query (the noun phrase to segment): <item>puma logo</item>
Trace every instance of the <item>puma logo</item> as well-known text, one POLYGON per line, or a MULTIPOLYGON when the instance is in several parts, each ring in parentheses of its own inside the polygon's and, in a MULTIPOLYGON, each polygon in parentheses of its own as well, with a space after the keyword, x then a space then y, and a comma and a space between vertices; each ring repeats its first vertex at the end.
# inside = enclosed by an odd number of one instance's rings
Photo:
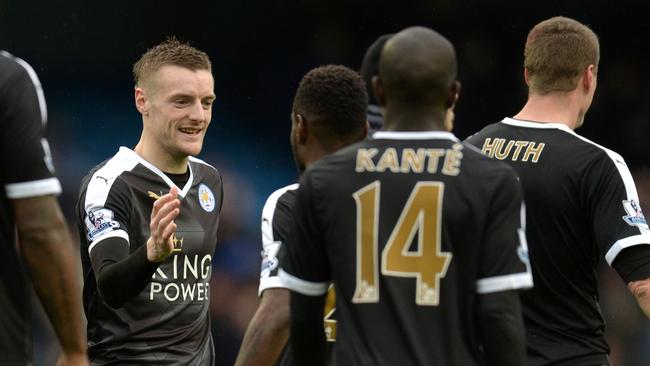
POLYGON ((104 180, 107 185, 108 185, 109 181, 110 180, 113 178, 108 178, 100 176, 96 176, 97 179, 101 179, 104 180))

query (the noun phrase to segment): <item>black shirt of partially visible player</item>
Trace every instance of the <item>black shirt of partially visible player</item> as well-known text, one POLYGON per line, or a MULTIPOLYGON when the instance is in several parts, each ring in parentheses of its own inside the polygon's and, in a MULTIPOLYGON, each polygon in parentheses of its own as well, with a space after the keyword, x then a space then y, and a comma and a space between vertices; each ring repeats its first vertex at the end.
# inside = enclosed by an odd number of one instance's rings
POLYGON ((30 363, 32 358, 31 311, 30 300, 31 286, 22 265, 22 260, 16 248, 16 232, 11 200, 61 193, 60 183, 53 174, 52 162, 47 142, 44 136, 47 118, 46 105, 40 83, 33 69, 24 61, 4 51, 0 50, 0 155, 0 188, 3 192, 0 196, 0 255, 2 262, 0 269, 0 365, 25 365, 30 363))
POLYGON ((93 364, 209 365, 215 362, 214 348, 210 328, 209 301, 212 258, 216 245, 219 216, 223 199, 222 181, 218 170, 200 160, 189 158, 189 178, 173 177, 176 182, 141 158, 132 150, 122 147, 116 155, 96 167, 84 178, 77 207, 80 233, 82 240, 81 251, 84 281, 83 301, 88 323, 89 356, 93 364), (174 252, 158 266, 146 287, 135 297, 116 310, 107 305, 97 287, 91 252, 99 250, 110 251, 112 245, 126 245, 116 239, 126 240, 131 254, 145 245, 150 234, 149 223, 153 202, 169 191, 172 185, 179 186, 180 214, 176 219, 177 229, 173 236, 174 252))
MULTIPOLYGON (((263 208, 261 229, 262 233, 262 260, 258 293, 261 297, 266 289, 281 288, 286 289, 287 285, 280 279, 279 272, 281 259, 284 254, 284 245, 289 237, 289 231, 294 220, 293 215, 293 209, 297 195, 298 184, 293 184, 277 190, 269 196, 263 208)), ((324 311, 324 323, 328 348, 330 354, 336 340, 336 329, 335 294, 332 286, 328 292, 328 298, 324 311)), ((275 365, 279 366, 289 366, 294 365, 290 344, 286 345, 275 365)))
POLYGON ((527 270, 525 244, 521 245, 521 190, 513 170, 506 165, 486 158, 478 151, 459 142, 450 132, 377 132, 367 140, 343 149, 313 164, 302 176, 294 211, 294 222, 282 261, 280 274, 292 290, 308 296, 323 296, 332 280, 337 292, 337 341, 334 348, 333 365, 482 365, 477 319, 477 297, 489 293, 530 287, 532 278, 527 270))
POLYGON ((517 172, 524 190, 527 212, 527 234, 535 287, 521 295, 527 334, 528 366, 588 366, 609 364, 608 357, 609 350, 604 334, 605 326, 598 302, 597 268, 602 256, 617 271, 626 282, 650 277, 650 231, 640 208, 633 179, 621 156, 580 136, 562 124, 532 122, 506 118, 501 122, 490 125, 467 139, 490 157, 510 164, 517 172))

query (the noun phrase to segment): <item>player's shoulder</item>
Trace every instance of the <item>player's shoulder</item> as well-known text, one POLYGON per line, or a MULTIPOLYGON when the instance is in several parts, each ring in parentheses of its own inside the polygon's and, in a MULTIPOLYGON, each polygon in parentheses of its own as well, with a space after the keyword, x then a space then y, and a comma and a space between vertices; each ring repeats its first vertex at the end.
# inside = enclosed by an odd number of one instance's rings
POLYGON ((323 173, 328 174, 328 172, 338 169, 343 169, 355 161, 357 153, 359 149, 366 148, 372 145, 371 140, 365 138, 364 140, 351 144, 323 157, 309 166, 303 174, 304 175, 321 174, 323 173))
POLYGON ((290 206, 295 200, 297 190, 299 187, 299 183, 294 183, 278 189, 269 195, 264 205, 262 214, 263 218, 272 218, 276 210, 279 205, 290 206))
POLYGON ((471 144, 476 145, 487 137, 491 136, 496 132, 505 128, 505 125, 501 123, 502 121, 489 124, 473 134, 466 138, 464 141, 471 144))
POLYGON ((490 158, 484 154, 481 150, 470 142, 465 141, 459 143, 463 146, 462 170, 463 174, 469 174, 476 179, 504 177, 513 178, 517 178, 517 174, 515 169, 511 165, 499 160, 490 158))
POLYGON ((19 75, 28 75, 28 70, 27 68, 31 69, 31 67, 23 60, 15 56, 4 50, 0 50, 0 74, 3 75, 3 79, 9 77, 19 75))
POLYGON ((196 170, 205 174, 209 175, 213 175, 217 177, 221 177, 221 173, 217 168, 201 159, 197 158, 198 157, 189 156, 188 160, 191 167, 196 170))
POLYGON ((115 187, 119 187, 125 185, 122 178, 124 173, 133 170, 140 162, 133 151, 122 146, 117 153, 111 157, 103 161, 91 169, 82 180, 80 191, 80 196, 85 194, 87 200, 91 197, 96 197, 101 200, 105 200, 109 193, 115 190, 115 187))
POLYGON ((0 90, 4 93, 10 93, 11 91, 21 87, 40 87, 40 82, 33 68, 25 61, 3 50, 0 50, 0 90))

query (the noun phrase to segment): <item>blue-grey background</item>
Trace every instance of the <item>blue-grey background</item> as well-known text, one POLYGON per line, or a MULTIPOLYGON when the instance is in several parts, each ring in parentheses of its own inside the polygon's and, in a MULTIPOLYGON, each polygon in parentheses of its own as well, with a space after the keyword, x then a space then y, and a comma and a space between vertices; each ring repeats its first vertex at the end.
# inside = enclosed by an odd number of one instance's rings
MULTIPOLYGON (((138 140, 142 122, 133 104, 132 65, 145 50, 172 34, 207 52, 212 57, 217 100, 201 157, 221 169, 224 176, 226 196, 214 269, 212 299, 213 326, 220 366, 232 364, 244 329, 257 305, 256 291, 260 249, 259 216, 266 196, 279 187, 293 182, 296 175, 288 141, 291 98, 302 75, 312 67, 333 62, 358 69, 365 49, 379 34, 396 32, 409 25, 427 25, 446 35, 457 47, 462 94, 456 110, 456 134, 463 139, 486 124, 516 114, 526 100, 522 66, 524 41, 529 28, 539 21, 554 15, 568 15, 590 25, 601 38, 601 60, 596 98, 579 133, 621 153, 634 173, 644 209, 650 210, 650 162, 649 157, 650 79, 647 69, 650 64, 650 5, 644 1, 534 1, 422 0, 384 1, 230 0, 216 1, 57 1, 0 0, 0 47, 28 61, 40 75, 50 112, 48 136, 53 149, 56 168, 65 189, 60 202, 71 221, 80 179, 91 167, 115 153, 120 145, 132 147, 138 140)), ((608 269, 603 270, 601 303, 606 313, 614 364, 636 366, 650 364, 650 330, 621 281, 608 269)), ((46 325, 37 326, 36 365, 50 364, 57 348, 46 325)))

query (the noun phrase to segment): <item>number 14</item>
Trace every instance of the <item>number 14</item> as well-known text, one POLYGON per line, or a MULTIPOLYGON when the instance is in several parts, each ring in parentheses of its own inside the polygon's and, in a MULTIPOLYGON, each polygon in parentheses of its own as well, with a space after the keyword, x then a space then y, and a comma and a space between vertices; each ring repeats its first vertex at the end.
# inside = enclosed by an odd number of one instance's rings
MULTIPOLYGON (((418 182, 413 189, 390 236, 382 252, 381 265, 381 272, 383 276, 412 277, 416 278, 416 288, 415 301, 417 305, 437 306, 439 302, 439 282, 445 275, 453 254, 441 251, 441 227, 444 184, 440 182, 418 182), (409 249, 417 232, 417 251, 411 251, 409 249)), ((381 182, 375 181, 352 194, 356 204, 357 228, 356 233, 357 253, 356 286, 352 301, 356 303, 375 303, 379 301, 378 246, 378 229, 380 192, 381 182)))

